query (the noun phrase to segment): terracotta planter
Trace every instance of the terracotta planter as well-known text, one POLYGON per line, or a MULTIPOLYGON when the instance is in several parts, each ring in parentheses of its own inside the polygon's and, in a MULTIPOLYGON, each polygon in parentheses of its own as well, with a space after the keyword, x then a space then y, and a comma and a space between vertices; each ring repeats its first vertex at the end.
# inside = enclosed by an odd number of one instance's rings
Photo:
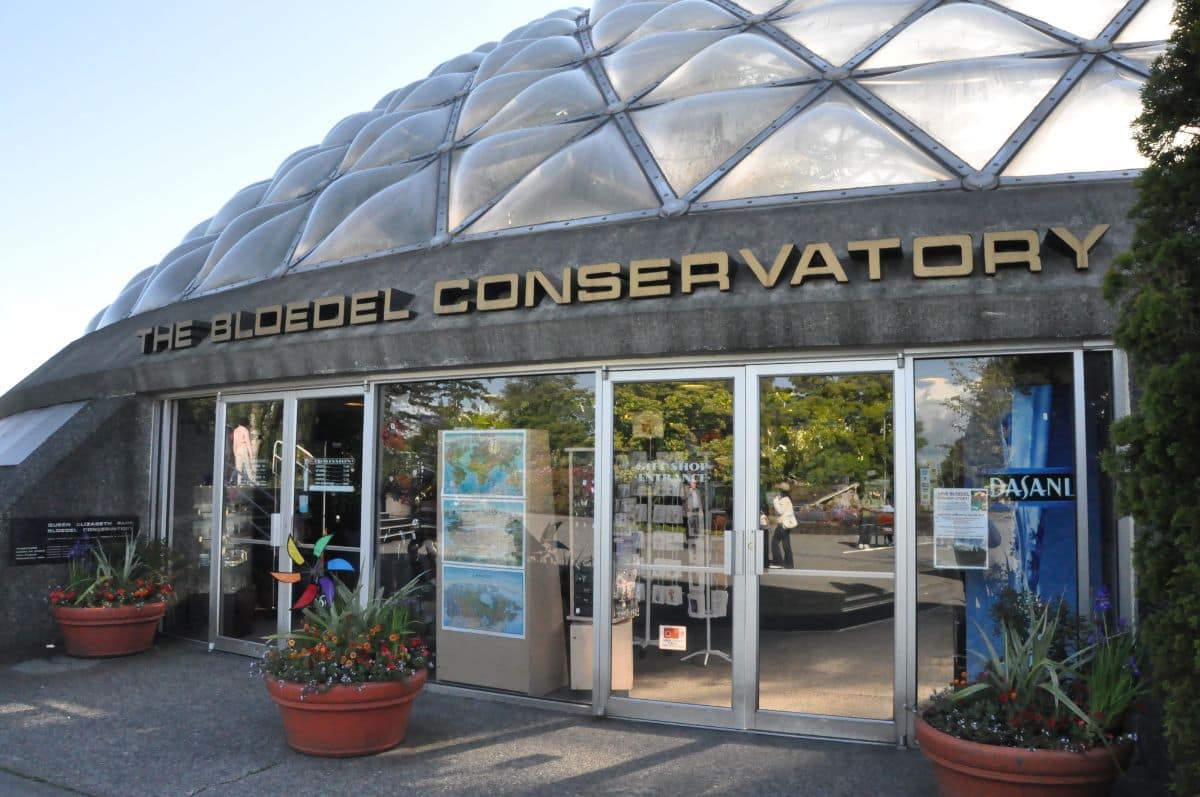
MULTIPOLYGON (((933 765, 940 793, 944 797, 969 796, 973 797, 1107 797, 1119 770, 1111 752, 1102 747, 1083 753, 1013 748, 961 740, 937 730, 918 717, 915 735, 923 753, 933 765)), ((1122 744, 1114 750, 1122 768, 1126 765, 1132 752, 1132 745, 1122 744)))
POLYGON ((324 692, 308 694, 301 699, 302 684, 286 683, 267 675, 266 684, 269 694, 281 710, 287 742, 293 748, 304 753, 321 756, 343 757, 366 755, 387 750, 404 741, 413 701, 426 682, 426 671, 422 670, 403 680, 358 684, 336 685, 324 692))
POLYGON ((62 631, 67 655, 79 657, 108 657, 128 655, 148 650, 152 647, 159 622, 165 613, 166 604, 160 602, 134 606, 86 608, 82 607, 52 606, 52 614, 62 631))

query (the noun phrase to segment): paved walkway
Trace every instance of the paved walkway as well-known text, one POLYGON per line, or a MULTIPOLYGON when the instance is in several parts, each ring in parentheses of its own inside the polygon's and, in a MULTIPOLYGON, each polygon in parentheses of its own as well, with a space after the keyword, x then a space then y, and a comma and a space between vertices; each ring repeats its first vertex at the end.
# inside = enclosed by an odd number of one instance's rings
POLYGON ((772 795, 923 796, 935 793, 930 768, 918 753, 888 747, 817 741, 600 719, 477 699, 424 693, 416 703, 407 741, 393 751, 359 759, 320 759, 297 754, 285 745, 279 718, 259 679, 248 676, 249 660, 181 641, 161 640, 154 652, 101 662, 62 657, 0 660, 0 793, 7 796, 248 795, 351 794, 358 796, 410 794, 481 795, 772 795))

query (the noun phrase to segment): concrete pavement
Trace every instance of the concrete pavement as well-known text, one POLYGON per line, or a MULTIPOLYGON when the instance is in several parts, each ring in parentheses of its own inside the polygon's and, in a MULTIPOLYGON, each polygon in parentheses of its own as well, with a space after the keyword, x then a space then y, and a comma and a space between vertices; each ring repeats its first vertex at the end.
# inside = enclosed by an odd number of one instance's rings
POLYGON ((931 770, 919 753, 887 747, 810 740, 619 721, 427 691, 416 702, 406 743, 387 753, 356 759, 319 759, 295 753, 285 743, 278 714, 257 677, 250 678, 248 658, 209 652, 196 643, 160 639, 155 650, 138 656, 100 661, 75 660, 62 656, 0 659, 0 794, 32 797, 156 795, 427 794, 461 795, 592 794, 720 795, 911 796, 934 794, 931 770))

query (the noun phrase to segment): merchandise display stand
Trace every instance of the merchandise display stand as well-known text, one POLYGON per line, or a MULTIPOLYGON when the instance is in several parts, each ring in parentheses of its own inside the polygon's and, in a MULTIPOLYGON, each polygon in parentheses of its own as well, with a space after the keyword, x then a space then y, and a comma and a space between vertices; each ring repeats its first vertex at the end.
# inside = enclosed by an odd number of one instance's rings
MULTIPOLYGON (((703 617, 705 621, 706 641, 704 648, 690 653, 682 657, 679 661, 684 662, 703 655, 702 666, 707 666, 711 657, 716 657, 732 664, 732 659, 729 654, 712 646, 712 620, 714 609, 712 598, 713 586, 712 574, 707 571, 710 559, 710 548, 712 540, 708 532, 708 513, 705 511, 702 533, 691 550, 694 559, 697 546, 700 550, 700 561, 696 563, 702 568, 699 573, 689 579, 688 608, 689 617, 703 617), (693 611, 693 593, 700 596, 693 611)), ((728 532, 722 531, 722 545, 727 545, 728 541, 725 536, 728 532)))

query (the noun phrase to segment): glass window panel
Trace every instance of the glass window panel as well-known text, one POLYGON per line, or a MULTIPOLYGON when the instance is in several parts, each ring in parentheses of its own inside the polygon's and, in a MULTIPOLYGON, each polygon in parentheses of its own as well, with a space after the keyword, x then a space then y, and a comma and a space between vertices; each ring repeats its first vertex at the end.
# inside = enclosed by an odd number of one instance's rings
POLYGON ((556 73, 559 70, 547 69, 520 72, 500 75, 474 87, 466 99, 460 113, 457 132, 457 138, 464 138, 489 120, 512 99, 525 89, 544 78, 556 73))
POLYGON ((219 605, 218 635, 257 642, 278 630, 277 611, 279 592, 270 572, 277 569, 276 548, 271 545, 271 515, 282 512, 282 480, 287 475, 280 472, 284 442, 282 401, 228 403, 226 410, 226 424, 223 431, 225 458, 221 476, 223 491, 222 516, 219 520, 219 605))
POLYGON ((451 116, 451 108, 447 106, 414 115, 396 124, 380 135, 354 163, 353 170, 368 169, 414 159, 434 152, 444 140, 451 116))
POLYGON ((182 297, 184 291, 200 271, 212 248, 214 241, 211 237, 207 243, 169 262, 151 278, 134 308, 135 313, 156 309, 173 303, 182 297))
POLYGON ((776 119, 811 89, 807 87, 745 89, 713 93, 677 100, 631 114, 635 124, 677 194, 683 195, 776 119))
POLYGON ((1030 59, 1003 57, 923 66, 864 80, 860 82, 972 166, 981 170, 1073 63, 1075 58, 1030 59))
POLYGON ((434 166, 427 166, 418 172, 374 194, 356 209, 305 258, 305 264, 315 264, 367 255, 426 242, 434 235, 436 227, 436 203, 431 199, 437 195, 438 169, 434 166))
POLYGON ((999 4, 1085 38, 1095 38, 1125 5, 1125 0, 1057 0, 1050 2, 1043 0, 996 0, 999 4))
POLYGON ((591 217, 660 207, 658 199, 615 125, 610 123, 601 130, 570 146, 537 167, 485 215, 466 230, 469 234, 549 222, 591 217))
POLYGON ((791 3, 783 11, 785 17, 772 21, 775 26, 835 66, 843 64, 886 32, 920 5, 919 0, 846 0, 845 2, 791 3))
POLYGON ((612 428, 614 453, 612 547, 613 593, 611 690, 620 696, 677 703, 726 707, 732 706, 733 617, 737 614, 727 560, 733 527, 734 386, 732 380, 689 380, 623 383, 614 386, 612 428), (660 646, 664 626, 686 628, 686 651, 660 646), (659 651, 645 655, 654 646, 659 651))
POLYGON ((539 164, 563 148, 571 139, 582 132, 590 123, 581 122, 512 131, 487 138, 476 144, 454 153, 452 160, 449 205, 449 225, 451 229, 457 228, 466 217, 502 191, 520 180, 539 164))
POLYGON ((1098 587, 1106 586, 1114 596, 1114 606, 1131 606, 1134 598, 1129 592, 1128 574, 1121 572, 1117 512, 1114 503, 1116 491, 1111 478, 1102 466, 1103 455, 1114 449, 1110 434, 1115 417, 1115 402, 1113 378, 1113 353, 1108 351, 1086 351, 1084 355, 1084 381, 1085 411, 1084 426, 1086 438, 1087 492, 1089 530, 1089 579, 1093 595, 1098 587))
POLYGON ((674 99, 703 93, 817 76, 817 71, 780 45, 767 37, 756 33, 740 33, 723 38, 700 52, 674 71, 657 87, 643 99, 650 102, 674 99))
POLYGON ((843 94, 820 100, 762 143, 701 198, 706 201, 819 191, 881 185, 896 185, 944 180, 952 176, 927 155, 892 131, 843 94))
MULTIPOLYGON (((353 168, 364 153, 388 130, 400 122, 423 112, 414 110, 406 110, 387 113, 368 123, 359 133, 351 143, 340 167, 341 172, 347 171, 353 168)), ((436 113, 436 110, 428 113, 436 113)))
POLYGON ((915 370, 916 467, 917 501, 915 546, 920 602, 917 613, 918 699, 923 700, 964 671, 977 672, 981 660, 967 651, 984 651, 983 634, 990 634, 993 625, 990 613, 1006 587, 1032 590, 1046 597, 1061 596, 1074 606, 1077 586, 1075 497, 1046 501, 1024 498, 1007 487, 1011 480, 1027 477, 1062 486, 1065 478, 1074 483, 1074 395, 1072 354, 1060 354, 917 360, 915 370), (966 488, 987 490, 986 557, 968 540, 949 536, 937 538, 934 517, 938 488, 966 488))
POLYGON ((451 101, 463 88, 472 77, 472 73, 451 73, 427 79, 417 87, 397 106, 396 110, 414 109, 431 107, 445 104, 451 101))
POLYGON ((351 213, 378 192, 414 173, 426 164, 422 161, 413 161, 407 163, 352 172, 337 179, 319 195, 292 255, 292 263, 298 263, 351 213))
POLYGON ((245 212, 229 223, 214 243, 203 266, 197 275, 197 280, 203 281, 230 249, 239 241, 254 229, 301 203, 298 199, 287 202, 283 202, 257 207, 245 212))
POLYGON ((349 115, 336 124, 323 139, 320 146, 323 148, 348 145, 368 122, 382 115, 382 111, 372 110, 349 115))
POLYGON ((530 127, 553 122, 564 122, 603 112, 606 106, 603 96, 590 77, 580 68, 546 77, 523 91, 500 110, 474 137, 483 137, 505 131, 530 127))
POLYGON ((252 230, 232 246, 229 250, 204 277, 197 287, 198 292, 210 291, 249 280, 269 277, 284 266, 292 245, 312 206, 312 200, 282 213, 252 230))
POLYGON ((1082 77, 1020 150, 1004 172, 1006 176, 1041 175, 1143 168, 1148 162, 1137 150, 1131 126, 1142 109, 1140 90, 1144 84, 1141 79, 1101 59, 1082 77))
POLYGON ((1156 45, 1126 49, 1115 51, 1121 55, 1134 60, 1149 68, 1157 58, 1167 51, 1169 45, 1164 43, 1156 45))
POLYGON ((678 0, 657 13, 625 38, 619 46, 624 47, 640 39, 667 32, 710 30, 736 26, 739 22, 738 18, 718 6, 703 0, 678 0))
POLYGON ((573 36, 554 36, 532 42, 511 58, 495 73, 496 76, 523 71, 560 67, 580 61, 583 55, 582 47, 573 36))
POLYGON ((346 144, 325 150, 318 151, 295 165, 284 174, 276 178, 264 197, 263 202, 272 203, 297 198, 310 193, 330 177, 336 168, 340 164, 347 149, 346 144))
POLYGON ((487 54, 475 73, 475 82, 476 86, 494 76, 504 65, 510 59, 530 44, 531 40, 521 39, 503 42, 487 54))
POLYGON ((781 7, 787 4, 787 0, 737 0, 737 5, 749 12, 753 14, 763 14, 781 7))
POLYGON ((1175 4, 1170 0, 1149 0, 1120 33, 1114 41, 1120 43, 1167 40, 1173 32, 1172 18, 1175 4))
POLYGON ((659 34, 639 40, 627 47, 623 47, 613 55, 603 59, 603 63, 613 87, 621 98, 628 99, 642 89, 656 82, 677 68, 695 54, 726 35, 722 32, 702 31, 686 31, 659 34))
POLYGON ((258 205, 271 183, 270 179, 249 185, 240 190, 213 216, 206 229, 206 234, 220 233, 230 221, 258 205))
POLYGON ((416 577, 429 586, 411 604, 425 638, 437 652, 438 666, 430 675, 440 681, 486 687, 561 700, 586 701, 590 698, 593 659, 585 639, 568 626, 591 626, 593 552, 595 379, 590 373, 426 382, 384 386, 381 397, 376 551, 378 583, 390 594, 416 577))
POLYGON ((990 8, 964 3, 956 3, 935 8, 908 27, 863 63, 864 68, 888 67, 958 59, 967 59, 1061 48, 1064 44, 1006 15, 990 8))
POLYGON ((297 402, 293 537, 311 561, 310 547, 325 535, 332 535, 329 545, 330 556, 346 556, 345 548, 359 549, 361 536, 363 404, 362 399, 353 395, 302 399, 297 402))
POLYGON ((209 633, 209 611, 213 486, 213 466, 215 431, 215 400, 211 398, 182 399, 175 403, 172 454, 171 492, 172 496, 168 538, 173 555, 171 581, 178 599, 169 604, 163 627, 170 633, 207 642, 209 633))
POLYGON ((601 51, 606 50, 621 41, 669 4, 660 2, 641 2, 620 6, 602 18, 593 16, 594 24, 591 33, 594 47, 601 51))

